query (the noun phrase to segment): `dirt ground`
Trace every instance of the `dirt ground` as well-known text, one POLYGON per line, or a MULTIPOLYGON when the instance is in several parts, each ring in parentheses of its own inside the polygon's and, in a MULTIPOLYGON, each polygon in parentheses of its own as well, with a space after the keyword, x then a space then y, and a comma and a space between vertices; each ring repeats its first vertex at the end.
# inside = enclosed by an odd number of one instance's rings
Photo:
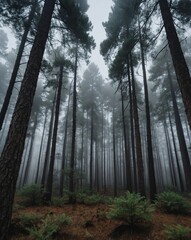
MULTIPOLYGON (((124 222, 120 221, 111 220, 107 218, 107 213, 109 209, 109 206, 101 204, 95 205, 88 205, 80 204, 70 205, 66 204, 62 207, 29 207, 27 208, 14 210, 13 217, 13 222, 17 218, 19 214, 31 213, 39 215, 40 214, 43 218, 47 216, 47 214, 62 214, 64 213, 70 217, 72 221, 70 225, 63 227, 55 239, 72 240, 81 240, 85 239, 104 240, 114 239, 135 240, 161 240, 165 239, 163 232, 165 225, 180 224, 191 227, 191 216, 186 216, 166 214, 155 210, 154 214, 153 219, 151 224, 145 226, 141 225, 133 229, 129 229, 127 225, 124 222)), ((11 239, 16 240, 31 240, 32 238, 25 234, 16 231, 15 229, 10 235, 11 239)))

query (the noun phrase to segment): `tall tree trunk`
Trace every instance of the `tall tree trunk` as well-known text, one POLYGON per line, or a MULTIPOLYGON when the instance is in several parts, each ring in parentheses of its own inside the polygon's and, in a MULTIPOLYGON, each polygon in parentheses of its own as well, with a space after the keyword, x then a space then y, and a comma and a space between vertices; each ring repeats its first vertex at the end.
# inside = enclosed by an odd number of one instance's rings
POLYGON ((101 119, 101 173, 100 175, 101 177, 100 181, 101 179, 100 183, 101 181, 101 187, 104 188, 104 104, 102 101, 102 108, 101 112, 102 110, 101 119))
POLYGON ((176 159, 177 167, 179 179, 181 192, 184 192, 184 187, 181 171, 181 167, 180 167, 178 155, 176 145, 174 133, 171 119, 170 112, 168 115, 170 126, 172 137, 174 148, 175 155, 176 159))
POLYGON ((146 195, 145 189, 144 170, 142 154, 141 141, 140 129, 138 111, 137 101, 136 92, 135 81, 134 74, 133 63, 132 59, 132 55, 130 53, 130 59, 131 73, 132 79, 131 77, 132 83, 132 89, 133 97, 132 95, 133 107, 133 112, 135 127, 135 137, 136 145, 137 161, 138 175, 139 191, 141 195, 146 195))
POLYGON ((11 219, 12 211, 12 207, 15 191, 18 174, 22 157, 26 135, 32 107, 35 92, 39 73, 44 52, 52 17, 53 12, 56 0, 45 0, 45 1, 41 17, 39 23, 36 36, 31 51, 19 94, 15 108, 10 126, 5 145, 0 158, 0 167, 1 171, 0 178, 0 240, 3 240, 8 232, 11 219))
POLYGON ((38 113, 35 113, 34 126, 33 124, 32 130, 31 139, 29 152, 28 157, 26 164, 24 175, 23 184, 25 185, 27 183, 29 172, 30 167, 32 158, 34 144, 35 134, 37 126, 38 113))
POLYGON ((175 120, 176 127, 178 138, 180 149, 182 160, 184 171, 186 182, 186 187, 187 191, 191 191, 191 168, 188 151, 187 148, 183 130, 181 121, 177 104, 176 97, 174 90, 173 82, 172 79, 168 63, 167 61, 167 67, 168 77, 170 85, 170 90, 173 104, 173 108, 174 112, 175 120))
POLYGON ((51 202, 52 194, 53 180, 54 166, 56 149, 56 145, 58 126, 60 109, 61 97, 63 78, 63 64, 60 65, 60 70, 58 82, 57 93, 55 111, 55 116, 53 132, 52 141, 51 151, 49 168, 46 185, 45 196, 44 194, 44 199, 47 203, 50 202, 51 202))
POLYGON ((39 152, 39 155, 37 165, 37 169, 35 178, 35 182, 37 185, 38 181, 40 166, 41 158, 43 146, 44 141, 45 133, 47 118, 48 108, 46 108, 45 113, 45 117, 43 127, 43 129, 41 141, 39 152))
POLYGON ((100 174, 99 173, 100 166, 99 165, 99 155, 98 144, 98 140, 96 137, 95 148, 95 177, 96 189, 99 194, 100 187, 99 180, 100 180, 99 177, 100 174))
POLYGON ((90 172, 89 170, 90 178, 90 192, 92 192, 93 184, 93 140, 94 130, 93 128, 94 124, 93 109, 93 105, 91 108, 91 130, 90 145, 90 172))
POLYGON ((1 154, 1 149, 3 146, 3 140, 4 142, 6 137, 5 134, 7 129, 9 125, 10 119, 10 111, 8 108, 8 110, 5 117, 4 122, 4 127, 2 129, 0 137, 0 152, 1 154))
POLYGON ((55 90, 55 91, 52 107, 50 114, 51 116, 49 125, 48 138, 46 146, 45 156, 44 158, 43 169, 41 181, 41 188, 43 189, 45 185, 46 181, 47 172, 50 154, 52 138, 53 130, 54 118, 55 103, 57 90, 55 90))
POLYGON ((30 141, 30 137, 28 136, 25 141, 25 147, 23 155, 20 169, 19 173, 19 177, 17 181, 18 190, 19 189, 23 186, 24 182, 23 184, 23 179, 25 171, 25 163, 27 162, 28 148, 29 150, 30 141))
POLYGON ((159 145, 160 145, 158 141, 157 134, 155 131, 155 126, 153 129, 153 134, 154 138, 153 136, 154 147, 153 145, 154 149, 155 157, 157 165, 157 170, 156 172, 158 176, 158 181, 157 181, 159 186, 158 189, 160 191, 162 191, 164 188, 164 176, 163 172, 164 172, 162 168, 161 159, 159 149, 159 145))
POLYGON ((112 120, 113 118, 112 125, 113 130, 112 128, 113 142, 113 161, 114 167, 113 169, 114 173, 113 171, 114 175, 114 197, 118 196, 117 195, 117 171, 116 156, 116 150, 115 135, 115 121, 114 116, 115 118, 114 111, 114 105, 113 107, 113 111, 112 111, 113 113, 112 120))
MULTIPOLYGON (((124 98, 124 93, 122 89, 121 88, 121 93, 122 109, 122 114, 123 128, 124 144, 125 152, 125 156, 126 172, 126 189, 131 192, 132 192, 132 188, 131 175, 131 166, 130 162, 131 160, 130 158, 128 159, 129 154, 128 153, 127 135, 127 133, 125 121, 125 115, 124 98)), ((125 93, 126 95, 126 92, 125 93)))
POLYGON ((137 194, 137 166, 135 152, 135 146, 134 129, 133 113, 133 109, 132 92, 131 79, 130 72, 130 68, 129 57, 128 59, 128 78, 129 96, 130 108, 129 113, 130 111, 130 120, 131 136, 131 147, 132 151, 133 165, 133 172, 134 186, 134 190, 137 194))
POLYGON ((0 115, 0 129, 1 131, 2 127, 5 117, 10 101, 12 93, 16 79, 20 64, 26 41, 27 41, 27 36, 31 26, 35 13, 36 8, 38 3, 38 0, 35 0, 31 8, 31 9, 28 20, 25 25, 25 29, 22 37, 18 52, 16 59, 11 76, 9 83, 9 84, 4 100, 1 110, 0 115))
POLYGON ((77 92, 76 87, 77 81, 77 77, 78 59, 78 43, 76 43, 75 63, 74 77, 73 90, 73 109, 72 120, 73 118, 72 125, 72 136, 71 153, 70 166, 69 183, 69 189, 70 193, 69 202, 73 204, 74 203, 76 202, 76 197, 74 196, 75 188, 74 177, 75 159, 75 154, 76 136, 76 121, 77 103, 77 92))
POLYGON ((69 112, 70 99, 71 93, 71 88, 72 84, 70 87, 70 88, 68 100, 68 103, 66 115, 65 127, 64 136, 64 140, 62 152, 62 159, 61 170, 60 179, 60 183, 59 194, 61 198, 63 195, 64 178, 64 172, 66 161, 66 146, 67 142, 68 128, 69 112))
POLYGON ((106 193, 106 148, 105 137, 104 135, 103 146, 103 185, 104 193, 106 193))
POLYGON ((175 172, 174 163, 173 157, 171 144, 170 140, 167 126, 166 119, 164 119, 164 126, 165 136, 167 147, 168 157, 169 163, 169 167, 170 171, 171 179, 173 186, 177 186, 176 176, 175 172))
POLYGON ((149 99, 147 81, 146 70, 145 63, 144 50, 141 31, 140 25, 140 21, 138 22, 139 26, 139 36, 140 44, 142 65, 143 75, 144 90, 145 100, 146 121, 146 129, 147 129, 146 133, 147 139, 146 137, 147 144, 148 162, 148 167, 150 192, 150 200, 153 201, 155 200, 156 196, 156 191, 157 193, 156 186, 155 172, 154 165, 154 160, 153 153, 152 140, 151 127, 150 112, 149 99))
MULTIPOLYGON (((164 24, 168 41, 173 63, 175 70, 176 74, 183 100, 187 117, 190 128, 191 128, 191 82, 189 70, 184 57, 181 47, 180 43, 173 20, 172 15, 170 11, 170 7, 169 4, 167 0, 159 0, 159 3, 164 24)), ((189 183, 190 185, 190 181, 189 179, 189 183)))
POLYGON ((80 155, 81 164, 80 169, 81 167, 80 171, 81 175, 80 182, 80 188, 82 188, 83 180, 83 173, 84 159, 84 124, 85 126, 84 121, 84 108, 83 110, 83 119, 81 133, 81 157, 80 155))

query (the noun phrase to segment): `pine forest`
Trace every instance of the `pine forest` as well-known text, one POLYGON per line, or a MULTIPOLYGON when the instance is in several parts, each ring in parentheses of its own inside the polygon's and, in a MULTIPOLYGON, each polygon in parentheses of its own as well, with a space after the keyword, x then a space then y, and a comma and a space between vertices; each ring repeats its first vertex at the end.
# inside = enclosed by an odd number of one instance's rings
POLYGON ((0 0, 0 164, 0 240, 49 240, 53 239, 78 240, 92 239, 99 240, 125 239, 134 240, 150 239, 155 240, 191 240, 191 234, 191 50, 191 0, 29 0, 0 0))

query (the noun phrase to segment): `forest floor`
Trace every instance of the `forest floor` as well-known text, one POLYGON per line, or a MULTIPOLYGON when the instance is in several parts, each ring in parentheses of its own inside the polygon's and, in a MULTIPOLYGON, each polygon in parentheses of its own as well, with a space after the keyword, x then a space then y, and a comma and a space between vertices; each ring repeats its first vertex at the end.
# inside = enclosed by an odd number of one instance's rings
POLYGON ((64 213, 71 218, 71 222, 68 226, 63 226, 55 237, 54 239, 62 240, 85 240, 89 239, 100 240, 119 239, 130 240, 161 240, 165 239, 164 235, 164 231, 165 225, 180 224, 186 226, 191 227, 191 216, 187 216, 167 214, 160 212, 156 210, 154 213, 152 222, 148 225, 140 225, 133 229, 129 229, 127 225, 124 222, 120 221, 111 220, 107 218, 107 214, 110 208, 109 205, 102 204, 92 205, 78 204, 72 205, 66 204, 61 207, 56 207, 52 206, 46 207, 47 206, 18 208, 14 209, 13 213, 12 226, 9 233, 12 240, 30 240, 35 239, 17 229, 16 224, 19 216, 27 214, 32 214, 39 215, 43 219, 48 215, 58 215, 64 213))

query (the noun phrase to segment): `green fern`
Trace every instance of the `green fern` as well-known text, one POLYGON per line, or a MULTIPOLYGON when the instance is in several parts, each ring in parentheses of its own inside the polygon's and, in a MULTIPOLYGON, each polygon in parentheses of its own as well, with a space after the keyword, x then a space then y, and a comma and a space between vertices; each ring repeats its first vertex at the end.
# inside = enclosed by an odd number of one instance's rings
POLYGON ((48 215, 41 223, 38 227, 33 227, 28 229, 31 236, 36 240, 50 240, 54 237, 52 236, 59 231, 61 226, 64 225, 68 225, 70 222, 70 218, 68 217, 64 214, 58 216, 54 215, 48 215))
POLYGON ((126 222, 131 226, 135 225, 136 223, 143 222, 148 222, 152 220, 152 214, 154 210, 154 206, 147 201, 144 196, 143 198, 140 194, 132 193, 128 192, 125 196, 117 198, 114 200, 114 204, 110 212, 108 213, 108 217, 112 219, 117 219, 122 220, 126 222))
POLYGON ((156 206, 162 210, 168 213, 182 214, 186 214, 190 212, 191 206, 189 201, 185 198, 177 193, 169 191, 170 192, 164 192, 157 195, 156 206))
POLYGON ((166 229, 164 230, 164 234, 168 240, 183 240, 190 239, 191 236, 188 234, 191 232, 191 228, 183 226, 179 224, 175 225, 166 226, 166 229))

